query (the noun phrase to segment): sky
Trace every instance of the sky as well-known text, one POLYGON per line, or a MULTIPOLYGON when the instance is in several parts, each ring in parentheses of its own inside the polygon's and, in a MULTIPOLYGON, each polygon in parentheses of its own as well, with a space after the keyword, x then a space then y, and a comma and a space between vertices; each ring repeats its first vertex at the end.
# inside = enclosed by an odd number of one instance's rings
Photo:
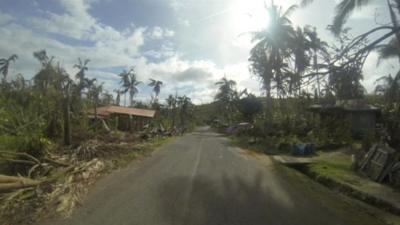
MULTIPOLYGON (((135 98, 142 101, 149 101, 151 94, 151 88, 147 86, 150 78, 164 81, 160 96, 161 101, 171 94, 187 95, 197 104, 211 102, 216 92, 215 82, 225 76, 236 81, 240 90, 246 88, 251 92, 258 95, 263 94, 258 78, 250 73, 248 67, 249 52, 252 45, 250 32, 260 30, 269 23, 264 10, 264 0, 77 0, 0 0, 0 59, 16 54, 20 57, 10 68, 10 75, 20 73, 29 79, 40 69, 40 64, 33 56, 33 52, 44 49, 62 65, 72 77, 77 71, 73 66, 79 58, 90 59, 87 75, 104 83, 105 89, 111 92, 119 87, 118 73, 125 69, 135 68, 139 80, 143 82, 139 87, 139 93, 135 98)), ((331 22, 334 15, 334 7, 338 0, 316 0, 309 7, 299 9, 290 17, 295 26, 311 25, 316 27, 321 37, 328 41, 334 41, 333 35, 325 29, 331 22)), ((352 35, 356 36, 379 24, 387 23, 389 19, 385 1, 379 0, 371 0, 372 4, 353 14, 346 25, 352 27, 352 35)), ((370 93, 373 89, 375 80, 381 76, 398 71, 399 65, 396 60, 385 61, 377 67, 378 54, 372 53, 365 64, 363 85, 370 93)), ((280 5, 285 9, 300 0, 275 0, 275 4, 280 5)))

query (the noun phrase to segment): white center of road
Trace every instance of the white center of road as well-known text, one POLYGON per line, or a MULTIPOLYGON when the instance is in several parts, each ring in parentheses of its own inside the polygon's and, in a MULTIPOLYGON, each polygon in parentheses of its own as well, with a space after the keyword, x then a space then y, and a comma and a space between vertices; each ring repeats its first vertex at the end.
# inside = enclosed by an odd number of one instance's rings
POLYGON ((181 219, 182 224, 186 224, 184 220, 188 210, 188 205, 192 191, 193 187, 193 182, 195 177, 197 173, 200 162, 201 156, 201 150, 203 139, 204 138, 201 138, 198 145, 197 144, 196 153, 196 157, 194 166, 192 172, 190 176, 188 187, 185 194, 183 196, 184 203, 183 208, 181 219))

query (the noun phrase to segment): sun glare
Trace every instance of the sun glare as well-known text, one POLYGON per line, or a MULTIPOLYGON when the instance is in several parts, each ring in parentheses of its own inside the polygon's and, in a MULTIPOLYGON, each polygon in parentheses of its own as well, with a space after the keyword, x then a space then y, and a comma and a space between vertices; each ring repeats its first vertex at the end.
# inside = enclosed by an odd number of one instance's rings
POLYGON ((231 15, 233 16, 232 20, 235 27, 235 31, 239 33, 243 33, 261 30, 267 26, 268 26, 269 17, 268 16, 265 9, 263 0, 238 0, 234 2, 233 9, 234 13, 231 15))

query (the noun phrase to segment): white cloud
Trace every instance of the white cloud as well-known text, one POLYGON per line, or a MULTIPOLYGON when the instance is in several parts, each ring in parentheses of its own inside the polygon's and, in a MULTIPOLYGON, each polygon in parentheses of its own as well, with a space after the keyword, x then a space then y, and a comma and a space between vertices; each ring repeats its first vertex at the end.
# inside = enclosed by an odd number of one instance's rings
POLYGON ((5 13, 1 11, 0 12, 0 26, 10 22, 14 19, 12 15, 5 13))
POLYGON ((180 10, 183 6, 183 5, 182 1, 178 0, 170 0, 169 4, 172 9, 176 11, 180 10))
POLYGON ((377 65, 378 57, 379 57, 378 53, 374 52, 372 52, 369 56, 366 61, 363 69, 364 75, 364 79, 362 83, 367 90, 368 92, 372 92, 375 88, 376 84, 376 80, 381 77, 384 76, 391 74, 392 76, 396 74, 398 74, 397 73, 399 69, 399 61, 396 59, 385 60, 381 62, 379 66, 377 65))
MULTIPOLYGON (((29 29, 19 25, 13 24, 4 27, 0 27, 0 33, 2 33, 2 40, 0 43, 0 48, 4 57, 15 53, 20 57, 11 68, 10 74, 23 73, 27 78, 31 78, 38 70, 40 65, 32 56, 32 52, 42 49, 46 49, 49 55, 54 55, 59 62, 66 68, 70 75, 74 75, 77 71, 72 67, 76 62, 78 57, 90 59, 88 74, 89 77, 96 78, 101 82, 103 82, 106 89, 111 92, 119 86, 119 78, 116 73, 109 72, 105 72, 104 69, 116 67, 121 67, 128 68, 135 66, 139 79, 147 84, 149 78, 158 79, 164 81, 165 85, 162 89, 160 99, 163 100, 170 94, 178 93, 188 95, 196 103, 203 103, 212 101, 216 91, 214 83, 225 75, 229 78, 237 81, 239 89, 247 88, 254 93, 259 93, 258 81, 249 75, 246 61, 236 64, 223 67, 219 67, 210 60, 195 60, 191 61, 182 59, 180 55, 175 52, 172 47, 167 45, 158 52, 163 55, 161 62, 150 62, 144 57, 139 55, 137 47, 143 44, 146 28, 139 28, 132 32, 126 32, 131 34, 129 38, 125 39, 121 42, 98 41, 94 47, 71 46, 52 39, 42 34, 33 32, 29 29), (129 48, 129 45, 136 47, 129 48)), ((147 101, 150 99, 150 90, 146 89, 141 86, 140 93, 136 98, 147 101)))
MULTIPOLYGON (((11 73, 21 72, 29 78, 38 70, 39 64, 32 56, 32 52, 45 48, 49 54, 56 56, 56 60, 60 61, 71 75, 77 72, 72 66, 76 63, 78 57, 90 59, 88 76, 98 78, 100 82, 105 82, 105 88, 111 91, 119 85, 119 77, 114 73, 112 68, 128 68, 135 66, 140 80, 147 84, 149 77, 164 81, 165 85, 162 90, 160 98, 164 99, 170 94, 178 93, 189 95, 197 104, 211 101, 216 91, 214 83, 225 75, 230 79, 236 80, 238 89, 246 88, 252 93, 261 94, 259 80, 249 73, 247 60, 251 46, 250 35, 239 35, 245 32, 242 28, 247 27, 249 21, 238 26, 238 19, 248 16, 238 13, 234 14, 225 8, 232 4, 231 0, 217 1, 170 0, 170 5, 175 11, 178 25, 174 31, 161 26, 151 27, 143 27, 132 25, 122 30, 118 30, 101 22, 89 13, 91 6, 98 0, 57 0, 65 11, 62 13, 46 12, 44 17, 27 18, 26 22, 43 32, 34 32, 29 28, 16 24, 11 15, 0 13, 0 32, 2 36, 0 43, 1 58, 15 53, 19 55, 19 59, 11 68, 11 73), (49 33, 53 33, 90 44, 91 45, 69 45, 56 40, 49 33), (211 8, 219 15, 218 11, 228 12, 222 16, 215 16, 208 20, 198 21, 210 15, 211 8), (150 42, 152 46, 144 52, 143 47, 150 42)), ((306 10, 301 10, 293 15, 292 20, 296 25, 312 24, 316 25, 324 38, 330 38, 330 33, 324 31, 325 26, 330 23, 334 8, 334 2, 316 1, 306 10)), ((384 63, 380 68, 376 69, 376 55, 372 54, 368 60, 364 69, 366 75, 364 83, 369 90, 373 89, 373 84, 377 77, 396 70, 397 62, 384 63)), ((138 98, 142 100, 148 100, 150 95, 150 89, 142 85, 138 98)), ((286 9, 294 0, 286 1, 280 0, 277 4, 284 4, 286 9)), ((354 14, 353 18, 364 17, 372 13, 366 9, 361 16, 354 14)), ((242 5, 249 4, 244 0, 234 0, 242 5)))
POLYGON ((148 36, 149 34, 150 38, 157 40, 165 38, 173 37, 175 34, 175 32, 171 30, 167 29, 164 29, 160 27, 156 26, 151 31, 150 30, 148 36))
MULTIPOLYGON (((241 72, 247 71, 246 62, 240 65, 230 66, 223 68, 219 68, 212 62, 208 60, 200 60, 190 61, 181 59, 179 55, 171 52, 169 56, 165 55, 165 59, 161 63, 148 62, 147 59, 136 54, 132 55, 126 47, 130 43, 134 46, 139 46, 143 41, 145 29, 136 29, 131 36, 121 43, 114 43, 108 42, 104 43, 100 41, 93 47, 88 47, 70 46, 45 36, 45 35, 33 32, 29 29, 19 25, 13 24, 4 27, 0 27, 0 31, 3 35, 0 44, 0 48, 5 57, 12 54, 16 54, 20 57, 11 68, 10 74, 23 73, 29 80, 39 69, 40 65, 32 55, 33 52, 41 49, 46 49, 49 55, 56 56, 55 60, 60 62, 72 76, 78 71, 72 67, 76 62, 78 57, 90 59, 88 74, 89 77, 96 78, 101 82, 103 82, 106 89, 111 92, 119 86, 119 78, 116 73, 109 72, 105 72, 103 68, 122 67, 129 68, 135 65, 139 80, 147 83, 149 78, 153 78, 161 80, 165 82, 160 98, 165 99, 169 94, 173 94, 177 91, 180 94, 187 94, 195 103, 202 103, 211 101, 215 93, 215 88, 214 83, 225 74, 231 79, 237 79, 239 86, 242 87, 242 82, 246 82, 248 75, 241 72)), ((149 101, 150 93, 141 87, 141 93, 138 95, 138 99, 149 101)), ((173 51, 170 47, 168 51, 173 51)))
POLYGON ((28 18, 28 22, 30 21, 33 26, 41 29, 47 32, 61 34, 70 37, 78 39, 93 39, 96 35, 93 36, 93 31, 95 34, 103 29, 97 22, 87 11, 90 7, 89 1, 81 0, 59 0, 60 5, 64 8, 65 12, 64 14, 57 14, 50 12, 46 12, 46 18, 28 18))
POLYGON ((385 6, 376 4, 371 4, 366 6, 365 6, 360 10, 356 10, 351 14, 350 19, 355 19, 362 20, 360 19, 367 20, 373 18, 381 13, 388 13, 386 5, 385 6))
POLYGON ((160 99, 165 99, 170 94, 177 92, 180 94, 185 94, 192 98, 195 103, 204 103, 212 101, 217 90, 215 83, 225 75, 226 75, 228 79, 234 79, 237 83, 237 88, 240 90, 247 88, 250 92, 261 95, 259 81, 249 73, 247 61, 226 66, 221 68, 211 61, 207 60, 198 60, 190 61, 181 59, 177 54, 159 63, 152 63, 144 62, 135 65, 140 79, 146 81, 150 78, 152 78, 163 81, 165 84, 164 88, 161 92, 160 99))

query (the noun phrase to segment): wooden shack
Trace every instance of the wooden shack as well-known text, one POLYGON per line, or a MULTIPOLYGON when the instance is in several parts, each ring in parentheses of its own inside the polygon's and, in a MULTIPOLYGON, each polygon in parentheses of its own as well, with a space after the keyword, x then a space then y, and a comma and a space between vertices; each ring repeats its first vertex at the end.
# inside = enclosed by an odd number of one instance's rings
POLYGON ((88 112, 90 119, 96 116, 103 119, 107 120, 109 123, 111 120, 115 123, 115 127, 121 130, 130 130, 134 129, 136 130, 141 129, 150 123, 154 117, 156 112, 155 110, 127 107, 115 106, 111 105, 109 106, 105 106, 94 109, 90 109, 88 112))
POLYGON ((309 107, 309 110, 320 115, 320 120, 322 125, 334 120, 338 123, 338 121, 348 126, 354 136, 363 136, 368 134, 375 133, 376 123, 377 118, 380 113, 380 109, 376 107, 367 104, 361 101, 338 101, 332 105, 313 105, 309 107))

